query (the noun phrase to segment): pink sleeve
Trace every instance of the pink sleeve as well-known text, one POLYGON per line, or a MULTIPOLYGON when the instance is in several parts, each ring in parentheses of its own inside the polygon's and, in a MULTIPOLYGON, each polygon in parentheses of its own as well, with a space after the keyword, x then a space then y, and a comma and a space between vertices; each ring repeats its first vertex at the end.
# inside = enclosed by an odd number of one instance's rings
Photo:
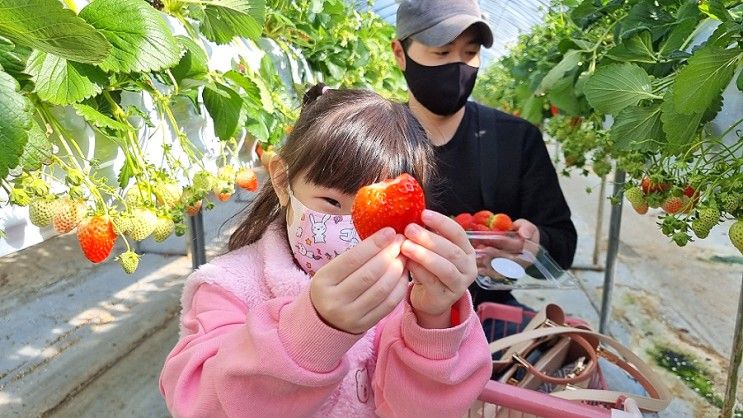
POLYGON ((286 298, 273 299, 250 309, 232 294, 215 285, 203 284, 195 292, 190 310, 184 313, 182 320, 184 334, 166 359, 160 378, 160 389, 172 414, 177 417, 208 416, 244 416, 249 410, 251 416, 270 417, 298 417, 311 415, 323 405, 347 373, 349 367, 344 355, 360 337, 333 329, 322 322, 310 302, 308 287, 296 299, 286 298))
POLYGON ((492 366, 490 351, 483 331, 473 310, 470 296, 468 292, 455 305, 459 310, 462 324, 446 329, 425 329, 420 327, 410 305, 407 300, 381 323, 378 341, 378 359, 372 384, 377 408, 377 414, 383 417, 401 417, 420 416, 424 410, 426 418, 445 417, 462 417, 480 393, 491 376, 492 366))

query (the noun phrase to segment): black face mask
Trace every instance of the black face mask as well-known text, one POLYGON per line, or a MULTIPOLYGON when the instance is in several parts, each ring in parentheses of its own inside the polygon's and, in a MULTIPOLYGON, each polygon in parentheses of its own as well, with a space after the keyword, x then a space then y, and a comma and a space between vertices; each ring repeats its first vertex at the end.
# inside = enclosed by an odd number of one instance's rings
POLYGON ((452 63, 436 66, 425 66, 415 62, 405 51, 406 63, 406 70, 403 72, 409 88, 416 100, 433 113, 444 116, 452 115, 462 108, 466 102, 474 87, 479 68, 462 63, 452 63))

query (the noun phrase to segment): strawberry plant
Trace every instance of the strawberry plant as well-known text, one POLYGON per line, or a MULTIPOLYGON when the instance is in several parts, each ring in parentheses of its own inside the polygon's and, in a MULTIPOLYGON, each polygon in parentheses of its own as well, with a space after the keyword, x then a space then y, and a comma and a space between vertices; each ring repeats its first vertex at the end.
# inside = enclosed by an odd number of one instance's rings
POLYGON ((121 237, 128 249, 117 257, 125 272, 135 271, 140 257, 130 249, 129 240, 164 240, 172 234, 184 235, 186 218, 231 197, 236 186, 255 192, 259 186, 248 144, 261 143, 267 148, 282 141, 298 113, 298 85, 319 78, 332 85, 367 86, 391 89, 401 85, 400 73, 386 72, 381 62, 394 63, 387 49, 392 27, 340 0, 305 2, 246 0, 91 0, 0 0, 0 107, 4 116, 0 124, 0 187, 0 205, 28 206, 32 224, 67 234, 77 228, 82 252, 94 262, 105 260, 116 237, 121 237), (291 68, 298 68, 308 61, 310 71, 289 82, 276 71, 276 44, 291 68))
POLYGON ((561 2, 550 7, 543 23, 521 37, 510 53, 485 71, 474 93, 478 100, 521 116, 536 124, 544 124, 545 132, 560 143, 567 175, 572 167, 588 175, 590 166, 598 176, 608 174, 612 163, 627 173, 626 196, 636 211, 645 213, 648 207, 663 207, 666 213, 659 216, 660 230, 680 246, 693 239, 691 231, 701 240, 721 220, 743 218, 739 202, 743 189, 743 142, 740 135, 740 112, 718 123, 712 123, 724 108, 723 90, 739 95, 743 88, 743 6, 738 2, 680 0, 661 2, 642 0, 584 1, 561 2), (697 36, 707 28, 712 32, 706 40, 697 36), (709 210, 721 211, 714 221, 707 214, 709 210))

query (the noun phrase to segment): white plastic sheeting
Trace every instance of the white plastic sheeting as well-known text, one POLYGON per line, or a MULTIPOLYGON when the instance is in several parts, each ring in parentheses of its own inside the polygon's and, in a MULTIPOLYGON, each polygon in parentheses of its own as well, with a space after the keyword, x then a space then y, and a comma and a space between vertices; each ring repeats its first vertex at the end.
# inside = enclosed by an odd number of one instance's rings
MULTIPOLYGON (((479 0, 484 19, 489 22, 494 36, 494 42, 491 48, 482 50, 483 65, 505 54, 510 46, 514 44, 520 34, 529 32, 534 25, 542 22, 544 14, 549 4, 549 0, 479 0)), ((395 0, 376 0, 371 8, 376 13, 384 20, 394 25, 399 1, 395 0)), ((356 7, 361 10, 368 10, 369 7, 366 0, 356 0, 356 7)))

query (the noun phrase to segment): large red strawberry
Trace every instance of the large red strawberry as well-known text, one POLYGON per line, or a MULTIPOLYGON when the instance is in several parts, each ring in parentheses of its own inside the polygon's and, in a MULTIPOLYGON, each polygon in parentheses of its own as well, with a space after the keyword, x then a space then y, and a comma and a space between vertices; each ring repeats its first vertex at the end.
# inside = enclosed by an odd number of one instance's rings
POLYGON ((502 213, 498 213, 493 216, 490 226, 491 230, 497 231, 501 231, 503 232, 512 230, 513 224, 511 218, 507 215, 502 213))
POLYGON ((454 219, 463 229, 468 230, 472 227, 473 221, 473 217, 471 214, 467 213, 462 213, 454 217, 454 219))
POLYGON ((473 215, 473 223, 490 227, 491 222, 494 215, 491 211, 486 210, 482 210, 477 212, 473 215))
POLYGON ((415 223, 422 225, 421 215, 425 207, 425 200, 423 190, 416 180, 411 175, 404 173, 396 178, 362 187, 356 194, 352 210, 352 217, 354 225, 361 239, 365 239, 379 230, 388 226, 394 228, 397 233, 402 233, 408 224, 415 223))
POLYGON ((78 225, 77 237, 81 248, 85 256, 93 263, 98 263, 106 259, 110 254, 116 240, 117 236, 113 229, 113 224, 108 216, 104 215, 96 215, 85 219, 78 225))

